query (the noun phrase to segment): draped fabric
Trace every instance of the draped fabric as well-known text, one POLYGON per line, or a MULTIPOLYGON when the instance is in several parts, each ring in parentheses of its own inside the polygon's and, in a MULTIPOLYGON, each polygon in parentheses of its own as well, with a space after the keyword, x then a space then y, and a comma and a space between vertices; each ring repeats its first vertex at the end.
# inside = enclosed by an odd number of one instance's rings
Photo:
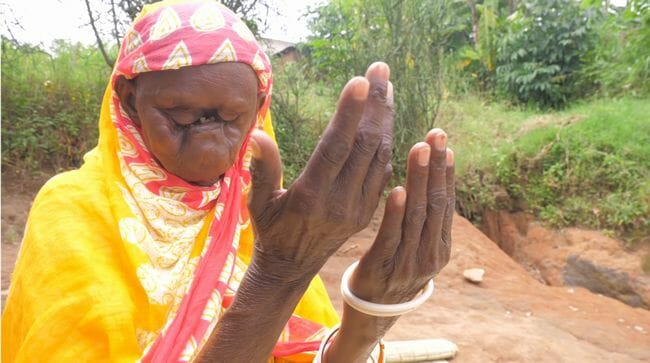
MULTIPOLYGON (((250 65, 257 75, 259 90, 268 94, 254 125, 274 137, 269 109, 272 83, 270 62, 245 24, 226 8, 215 2, 170 0, 145 7, 125 36, 111 79, 105 93, 99 123, 100 134, 98 146, 86 155, 82 168, 55 176, 41 190, 32 207, 3 318, 2 361, 119 361, 168 362, 191 361, 202 347, 232 301, 251 257, 253 236, 245 201, 250 185, 248 135, 233 166, 211 187, 197 187, 166 171, 147 149, 139 127, 122 110, 113 85, 118 76, 133 78, 144 72, 161 71, 222 62, 240 62, 250 65)), ((338 320, 320 279, 316 276, 283 331, 270 359, 292 361, 310 361, 325 331, 338 320)))

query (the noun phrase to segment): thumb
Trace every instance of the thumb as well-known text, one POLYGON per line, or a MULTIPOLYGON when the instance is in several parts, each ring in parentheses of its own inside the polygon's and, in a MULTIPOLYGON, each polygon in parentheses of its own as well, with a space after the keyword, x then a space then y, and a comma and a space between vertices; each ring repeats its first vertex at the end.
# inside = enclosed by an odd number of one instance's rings
POLYGON ((273 197, 275 191, 280 189, 282 169, 280 154, 275 142, 265 132, 256 129, 252 132, 249 144, 252 151, 251 173, 252 185, 248 200, 248 206, 253 215, 258 214, 263 208, 267 201, 273 197))

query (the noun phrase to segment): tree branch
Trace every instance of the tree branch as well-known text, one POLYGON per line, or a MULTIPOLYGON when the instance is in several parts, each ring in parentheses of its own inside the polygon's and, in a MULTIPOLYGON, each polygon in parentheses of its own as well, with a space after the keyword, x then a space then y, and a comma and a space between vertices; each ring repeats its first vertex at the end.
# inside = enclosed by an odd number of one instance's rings
POLYGON ((97 42, 97 44, 103 57, 105 61, 109 67, 113 68, 115 61, 110 59, 108 55, 105 50, 104 46, 98 31, 95 24, 95 20, 94 20, 89 2, 89 0, 84 0, 85 2, 89 17, 91 26, 94 32, 97 42))
POLYGON ((121 44, 120 35, 118 29, 118 20, 116 14, 115 8, 115 4, 114 0, 111 0, 111 9, 113 21, 114 29, 114 36, 116 43, 117 48, 119 51, 120 47, 120 42, 121 44))

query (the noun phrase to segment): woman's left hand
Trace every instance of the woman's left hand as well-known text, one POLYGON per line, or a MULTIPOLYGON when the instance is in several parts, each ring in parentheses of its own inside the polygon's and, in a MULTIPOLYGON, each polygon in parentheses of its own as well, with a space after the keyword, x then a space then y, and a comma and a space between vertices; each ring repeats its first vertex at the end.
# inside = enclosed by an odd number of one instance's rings
MULTIPOLYGON (((410 300, 449 262, 451 245, 451 227, 455 204, 454 181, 454 156, 452 151, 446 148, 446 134, 441 129, 433 129, 427 135, 425 141, 415 144, 409 153, 406 185, 406 189, 400 187, 394 188, 387 199, 383 220, 374 243, 361 259, 349 282, 351 291, 359 298, 373 303, 394 304, 410 300)), ((371 349, 396 321, 398 317, 381 318, 364 314, 345 304, 341 331, 328 350, 325 362, 352 361, 363 361, 371 349), (360 346, 367 347, 365 352, 360 346)))
POLYGON ((409 154, 406 185, 406 189, 399 187, 393 189, 387 199, 384 215, 380 229, 374 243, 361 260, 350 282, 351 289, 358 297, 371 302, 392 304, 410 300, 432 278, 446 265, 450 257, 451 239, 451 226, 455 202, 453 152, 446 148, 446 134, 441 129, 434 129, 427 134, 426 141, 414 145, 409 154))

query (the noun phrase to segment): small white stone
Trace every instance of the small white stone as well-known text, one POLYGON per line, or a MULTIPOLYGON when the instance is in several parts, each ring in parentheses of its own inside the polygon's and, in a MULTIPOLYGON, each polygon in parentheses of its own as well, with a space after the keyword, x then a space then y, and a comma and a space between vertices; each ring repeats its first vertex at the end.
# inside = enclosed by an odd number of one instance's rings
POLYGON ((634 329, 640 332, 643 332, 644 330, 645 329, 641 326, 636 325, 635 324, 634 329))
POLYGON ((623 323, 626 321, 624 319, 620 318, 618 320, 619 323, 623 323))
POLYGON ((579 309, 571 305, 569 305, 569 309, 575 312, 576 311, 580 310, 579 309))
POLYGON ((576 292, 575 291, 573 288, 569 288, 568 290, 567 288, 567 292, 572 294, 576 292))
POLYGON ((530 312, 526 312, 525 315, 527 317, 528 317, 532 316, 532 312, 528 311, 530 312))
POLYGON ((479 283, 483 280, 483 276, 485 272, 485 270, 481 268, 471 268, 473 269, 468 269, 464 270, 463 275, 468 281, 475 283, 479 283))

